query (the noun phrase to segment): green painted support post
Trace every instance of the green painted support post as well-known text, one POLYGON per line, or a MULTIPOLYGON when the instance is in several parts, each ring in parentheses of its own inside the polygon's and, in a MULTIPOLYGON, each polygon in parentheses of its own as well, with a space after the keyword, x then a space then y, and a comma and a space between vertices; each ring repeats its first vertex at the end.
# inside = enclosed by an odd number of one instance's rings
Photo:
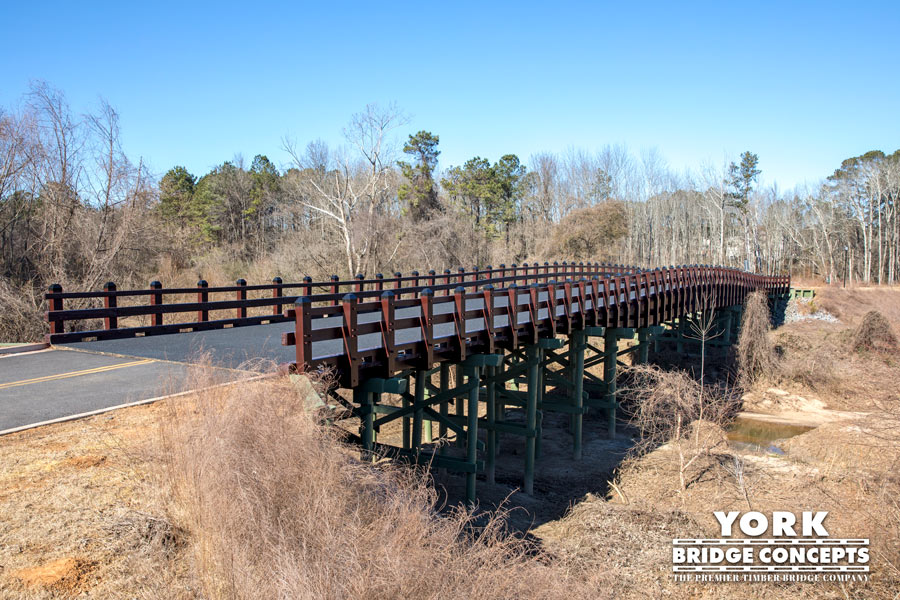
MULTIPOLYGON (((423 443, 429 444, 433 442, 433 421, 426 418, 423 422, 423 443)), ((432 395, 430 391, 427 387, 424 392, 424 396, 426 400, 432 395)), ((425 384, 431 381, 431 374, 425 374, 425 384)))
POLYGON ((637 333, 639 346, 637 363, 644 365, 649 362, 649 352, 650 340, 649 342, 650 335, 649 328, 640 328, 637 333))
MULTIPOLYGON (((402 445, 404 449, 411 449, 411 433, 410 429, 411 421, 410 417, 402 417, 402 445)), ((406 396, 403 396, 401 400, 401 406, 405 409, 409 408, 409 401, 406 396)))
MULTIPOLYGON (((441 440, 441 445, 439 448, 439 455, 446 455, 446 441, 448 429, 445 423, 446 419, 449 415, 448 401, 442 401, 439 407, 439 413, 445 420, 439 424, 439 436, 441 440)), ((440 364, 439 379, 440 392, 443 394, 449 390, 449 383, 450 365, 447 361, 440 364)))
POLYGON ((610 439, 615 438, 616 432, 616 379, 618 340, 619 331, 612 328, 607 328, 604 337, 604 374, 603 379, 606 386, 605 402, 610 405, 607 409, 608 421, 608 435, 610 439))
POLYGON ((573 439, 573 460, 581 460, 582 454, 583 407, 584 361, 586 345, 585 341, 586 335, 584 330, 576 330, 570 337, 570 350, 574 347, 574 354, 572 362, 572 375, 574 406, 576 411, 572 416, 571 423, 573 439))
POLYGON ((415 374, 414 414, 412 426, 411 448, 417 451, 420 447, 422 442, 423 416, 423 412, 425 397, 425 391, 426 375, 427 371, 423 370, 417 370, 415 374))
MULTIPOLYGON (((475 386, 469 391, 467 404, 466 451, 466 461, 471 466, 471 470, 466 473, 466 499, 469 506, 473 508, 475 504, 478 431, 478 415, 479 387, 475 386)), ((480 377, 480 369, 476 366, 467 366, 464 371, 469 381, 478 381, 480 377)))
POLYGON ((524 479, 524 492, 529 495, 533 495, 533 487, 535 468, 535 438, 537 415, 538 390, 541 366, 541 352, 538 344, 526 346, 526 359, 528 363, 527 377, 526 426, 525 470, 524 479))
POLYGON ((730 307, 723 310, 723 314, 724 326, 723 324, 722 340, 724 344, 731 345, 732 341, 733 317, 733 311, 730 307))
MULTIPOLYGON (((542 428, 543 404, 546 387, 545 367, 542 366, 539 370, 536 394, 536 406, 535 449, 535 458, 540 459, 542 448, 542 428)), ((546 353, 544 349, 539 347, 538 353, 540 364, 546 359, 546 353)))
MULTIPOLYGON (((486 416, 488 425, 487 436, 487 443, 486 478, 488 484, 495 484, 495 468, 497 449, 496 451, 497 432, 494 426, 496 422, 496 383, 491 383, 487 385, 486 396, 486 416)), ((486 377, 492 377, 498 372, 498 367, 486 366, 486 377)))
POLYGON ((360 406, 361 419, 360 428, 360 437, 363 445, 361 460, 374 460, 374 444, 375 440, 374 423, 374 414, 373 392, 364 391, 361 387, 353 388, 353 399, 354 403, 360 406))
MULTIPOLYGON (((456 397, 456 416, 461 418, 464 416, 465 400, 462 396, 456 397)), ((457 388, 462 385, 464 381, 464 370, 462 364, 456 364, 456 382, 455 384, 457 388)), ((456 441, 456 446, 461 448, 464 447, 464 441, 461 436, 457 436, 456 441)))

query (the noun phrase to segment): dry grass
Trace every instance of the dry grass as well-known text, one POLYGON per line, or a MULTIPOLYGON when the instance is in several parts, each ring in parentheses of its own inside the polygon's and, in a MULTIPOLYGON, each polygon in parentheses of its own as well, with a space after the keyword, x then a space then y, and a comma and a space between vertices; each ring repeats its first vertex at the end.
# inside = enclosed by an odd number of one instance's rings
POLYGON ((239 393, 224 391, 201 395, 196 406, 171 404, 172 411, 163 422, 163 441, 168 459, 166 473, 173 486, 173 520, 189 532, 190 545, 205 598, 432 598, 454 596, 475 598, 568 597, 587 595, 586 585, 572 580, 562 568, 523 541, 503 534, 500 519, 493 518, 477 527, 471 516, 460 509, 439 517, 435 493, 422 476, 407 469, 361 463, 316 421, 304 398, 286 378, 244 385, 239 393))
POLYGON ((770 327, 769 312, 766 295, 761 292, 755 292, 746 298, 737 347, 737 351, 739 374, 739 380, 744 387, 749 387, 764 378, 770 376, 777 369, 777 361, 770 335, 770 327))
POLYGON ((151 450, 157 406, 140 406, 83 420, 49 426, 0 437, 0 598, 11 600, 35 600, 77 597, 104 598, 152 598, 187 599, 196 597, 180 534, 167 520, 161 487, 152 484, 158 452, 151 450))
POLYGON ((875 310, 866 313, 861 322, 853 333, 853 348, 858 351, 891 351, 897 349, 897 339, 892 330, 891 324, 884 315, 875 310))
POLYGON ((896 326, 900 323, 900 288, 894 287, 881 286, 879 287, 857 287, 844 289, 831 287, 822 288, 817 290, 815 299, 818 306, 832 314, 845 323, 858 323, 867 312, 874 309, 880 312, 892 323, 896 326))

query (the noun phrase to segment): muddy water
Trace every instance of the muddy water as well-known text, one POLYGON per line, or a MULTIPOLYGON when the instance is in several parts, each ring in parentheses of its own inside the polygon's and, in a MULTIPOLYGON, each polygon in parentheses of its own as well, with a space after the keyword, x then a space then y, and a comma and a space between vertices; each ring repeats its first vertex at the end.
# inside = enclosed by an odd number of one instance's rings
POLYGON ((783 450, 779 448, 777 442, 809 431, 812 427, 772 422, 756 419, 738 417, 731 425, 728 430, 728 436, 729 444, 736 449, 783 454, 783 450))

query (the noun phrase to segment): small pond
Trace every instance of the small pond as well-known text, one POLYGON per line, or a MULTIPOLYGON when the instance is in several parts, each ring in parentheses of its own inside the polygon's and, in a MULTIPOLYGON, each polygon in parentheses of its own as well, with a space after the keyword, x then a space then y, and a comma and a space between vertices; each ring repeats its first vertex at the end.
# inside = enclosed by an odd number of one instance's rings
POLYGON ((776 442, 801 434, 813 429, 813 427, 773 422, 753 418, 737 417, 728 429, 728 435, 729 445, 737 449, 780 454, 784 454, 783 450, 779 448, 776 442))

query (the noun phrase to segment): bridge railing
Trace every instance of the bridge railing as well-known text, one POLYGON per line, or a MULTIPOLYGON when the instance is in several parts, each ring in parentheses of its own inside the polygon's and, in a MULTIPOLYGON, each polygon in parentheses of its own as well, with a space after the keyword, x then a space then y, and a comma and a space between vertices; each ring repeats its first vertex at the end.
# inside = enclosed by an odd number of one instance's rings
POLYGON ((44 297, 48 303, 49 343, 60 343, 175 333, 288 321, 291 317, 285 314, 284 307, 292 305, 298 296, 317 296, 336 306, 347 292, 374 298, 387 289, 394 289, 400 296, 415 296, 426 287, 446 296, 456 287, 474 288, 487 283, 524 285, 562 278, 595 277, 636 270, 628 266, 564 261, 557 263, 488 266, 484 268, 418 272, 405 275, 399 272, 390 277, 379 274, 368 280, 361 274, 349 281, 333 276, 327 281, 314 282, 309 276, 298 282, 285 282, 278 276, 268 284, 249 285, 241 278, 232 286, 211 287, 202 279, 195 287, 165 288, 156 280, 146 289, 119 290, 114 282, 107 283, 102 291, 65 292, 59 284, 51 285, 44 297), (84 305, 88 307, 66 308, 66 300, 84 305))
POLYGON ((741 304, 748 293, 760 289, 779 295, 788 294, 790 277, 768 277, 720 267, 690 266, 645 271, 552 279, 552 272, 520 286, 515 277, 498 278, 431 287, 408 287, 360 292, 300 296, 287 316, 295 320, 294 331, 283 334, 283 344, 296 346, 296 365, 300 372, 325 366, 335 369, 345 387, 353 387, 364 377, 389 377, 406 369, 429 369, 442 360, 461 361, 470 353, 493 353, 496 348, 516 349, 519 345, 589 327, 639 328, 653 326, 699 310, 741 304))

